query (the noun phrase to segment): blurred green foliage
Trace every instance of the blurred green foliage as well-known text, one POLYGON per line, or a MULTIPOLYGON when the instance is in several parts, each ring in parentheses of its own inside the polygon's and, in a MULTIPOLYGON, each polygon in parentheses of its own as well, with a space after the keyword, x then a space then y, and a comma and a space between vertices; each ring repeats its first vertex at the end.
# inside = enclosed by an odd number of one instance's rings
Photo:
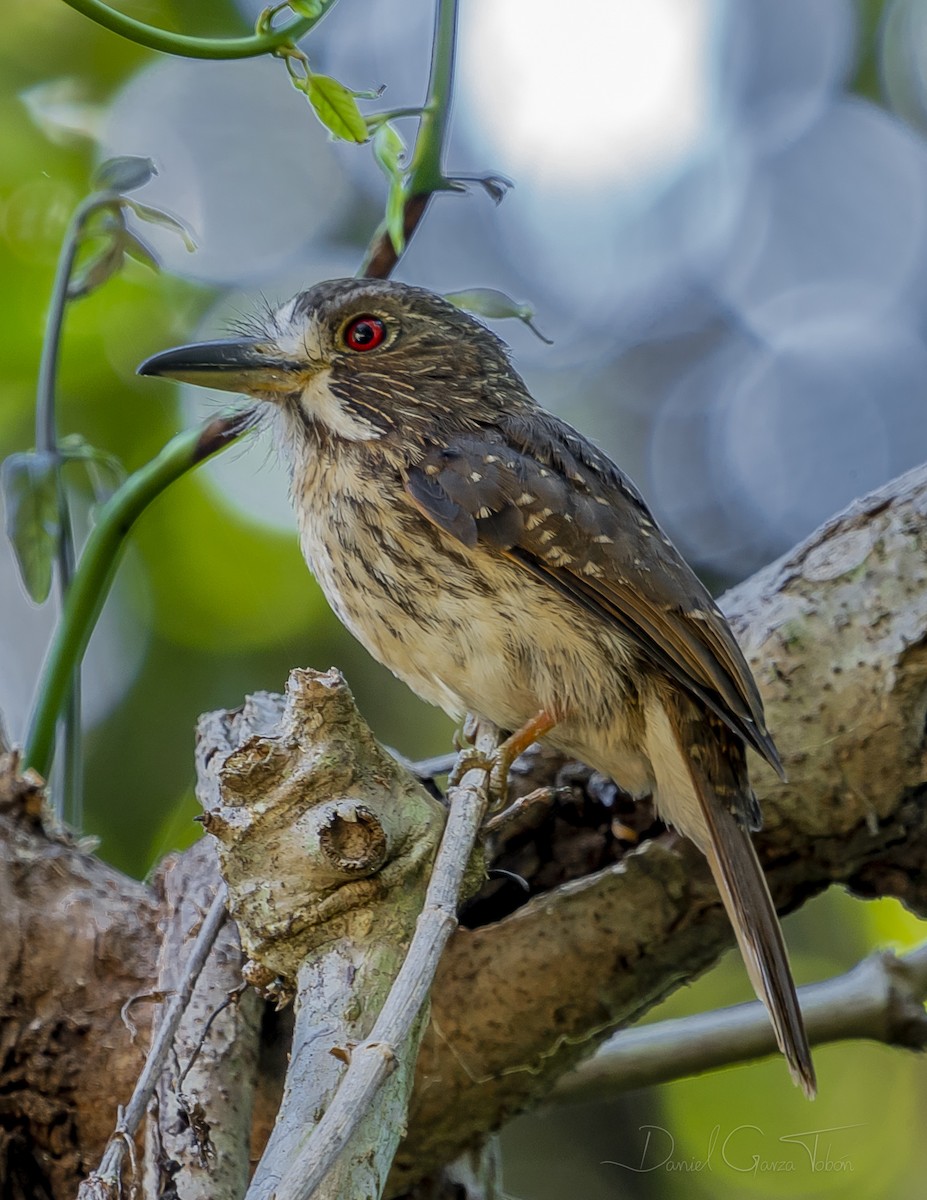
MULTIPOLYGON (((143 875, 159 855, 198 836, 192 795, 192 743, 196 717, 210 708, 236 706, 250 690, 282 690, 289 669, 298 665, 343 668, 379 735, 413 755, 441 752, 449 742, 450 726, 443 716, 420 703, 352 642, 329 612, 302 562, 294 535, 271 531, 223 508, 202 476, 193 475, 165 494, 141 521, 111 603, 121 609, 120 623, 145 654, 130 689, 88 736, 86 831, 100 838, 102 855, 133 874, 143 875)), ((61 240, 72 210, 88 190, 95 154, 89 139, 51 140, 33 123, 21 94, 61 77, 77 77, 91 104, 101 104, 152 55, 97 27, 55 0, 40 0, 5 15, 0 102, 0 276, 4 281, 2 336, 5 369, 0 384, 0 457, 33 445, 35 378, 46 306, 61 240)), ((155 454, 181 424, 174 388, 135 378, 139 361, 164 346, 187 339, 216 297, 211 290, 132 264, 89 298, 71 304, 65 321, 59 391, 60 433, 77 432, 133 469, 155 454)), ((228 4, 208 0, 192 18, 183 4, 127 5, 123 9, 151 23, 188 32, 241 33, 244 25, 228 4)), ((15 638, 15 612, 4 637, 15 638)))
POLYGON ((879 30, 886 4, 884 0, 855 0, 858 18, 858 50, 856 68, 852 81, 852 90, 878 103, 882 98, 882 90, 880 81, 877 50, 879 30))

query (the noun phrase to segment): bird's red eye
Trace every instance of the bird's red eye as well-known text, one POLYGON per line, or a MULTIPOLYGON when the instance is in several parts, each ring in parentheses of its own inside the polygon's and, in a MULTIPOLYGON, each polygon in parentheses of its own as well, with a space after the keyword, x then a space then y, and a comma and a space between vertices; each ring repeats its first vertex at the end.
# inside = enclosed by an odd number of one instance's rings
POLYGON ((369 315, 363 315, 350 322, 344 332, 344 341, 348 348, 354 351, 367 351, 375 348, 383 342, 386 336, 386 328, 384 323, 380 318, 369 315))

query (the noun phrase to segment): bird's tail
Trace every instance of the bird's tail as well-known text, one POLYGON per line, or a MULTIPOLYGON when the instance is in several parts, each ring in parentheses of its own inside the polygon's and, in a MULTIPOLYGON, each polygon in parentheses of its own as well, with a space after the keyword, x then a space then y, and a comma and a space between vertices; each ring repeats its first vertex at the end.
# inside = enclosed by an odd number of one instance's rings
POLYGON ((810 1099, 816 1094, 816 1080, 810 1050, 779 921, 758 856, 738 811, 755 805, 747 780, 742 748, 738 742, 733 763, 728 756, 732 748, 716 740, 718 732, 709 730, 714 745, 701 736, 705 719, 700 713, 695 732, 687 698, 661 703, 658 713, 648 712, 648 740, 657 783, 659 809, 666 819, 698 845, 705 855, 729 917, 754 990, 768 1010, 779 1047, 787 1061, 793 1079, 810 1099), (737 791, 733 802, 726 803, 728 790, 737 791))
POLYGON ((705 811, 713 809, 712 836, 704 851, 732 925, 754 990, 767 1008, 780 1050, 786 1057, 792 1077, 810 1099, 816 1092, 815 1072, 779 921, 759 862, 749 835, 731 814, 723 810, 715 799, 706 796, 705 811))

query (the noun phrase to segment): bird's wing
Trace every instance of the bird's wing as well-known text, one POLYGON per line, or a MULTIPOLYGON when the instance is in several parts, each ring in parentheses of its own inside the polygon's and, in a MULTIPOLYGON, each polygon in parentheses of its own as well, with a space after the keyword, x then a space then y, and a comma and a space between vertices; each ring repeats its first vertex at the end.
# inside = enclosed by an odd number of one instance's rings
POLYGON ((433 523, 471 549, 480 545, 511 560, 631 636, 647 657, 714 712, 782 774, 780 758, 765 725, 762 704, 753 677, 722 613, 654 520, 637 489, 607 457, 571 427, 543 411, 533 410, 529 417, 511 417, 494 427, 453 434, 443 445, 432 445, 406 473, 406 490, 414 503, 433 523))

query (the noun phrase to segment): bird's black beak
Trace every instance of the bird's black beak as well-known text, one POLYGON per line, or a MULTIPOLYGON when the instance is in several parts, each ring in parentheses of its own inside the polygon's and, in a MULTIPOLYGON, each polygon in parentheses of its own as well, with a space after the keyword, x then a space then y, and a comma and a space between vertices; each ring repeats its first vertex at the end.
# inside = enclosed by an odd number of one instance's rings
POLYGON ((198 343, 167 350, 145 360, 137 369, 137 374, 144 376, 159 376, 204 387, 268 398, 298 390, 300 376, 306 374, 307 364, 287 360, 280 355, 273 343, 263 339, 241 339, 198 343))

